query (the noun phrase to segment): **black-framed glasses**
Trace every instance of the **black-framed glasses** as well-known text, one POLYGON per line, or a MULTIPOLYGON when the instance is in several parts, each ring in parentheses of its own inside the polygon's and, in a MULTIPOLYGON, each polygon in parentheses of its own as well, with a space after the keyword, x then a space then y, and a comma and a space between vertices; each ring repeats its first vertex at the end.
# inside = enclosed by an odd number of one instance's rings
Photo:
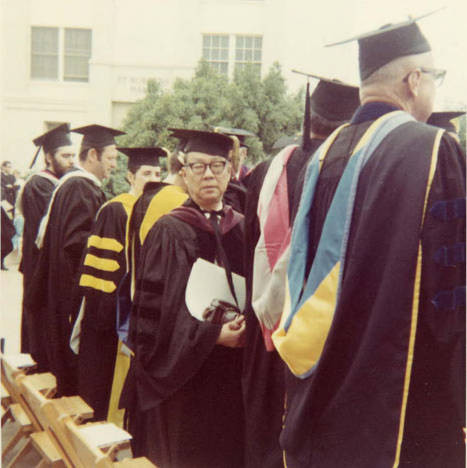
POLYGON ((214 175, 221 175, 224 171, 227 164, 227 160, 217 160, 209 163, 198 162, 185 164, 187 165, 184 166, 188 166, 195 175, 203 175, 206 171, 207 167, 209 167, 211 171, 214 175))
MULTIPOLYGON (((440 87, 442 84, 446 75, 447 71, 443 69, 439 69, 423 67, 418 68, 422 74, 423 73, 431 75, 434 81, 436 87, 440 87)), ((410 72, 404 77, 403 82, 407 82, 409 76, 414 70, 410 72)))

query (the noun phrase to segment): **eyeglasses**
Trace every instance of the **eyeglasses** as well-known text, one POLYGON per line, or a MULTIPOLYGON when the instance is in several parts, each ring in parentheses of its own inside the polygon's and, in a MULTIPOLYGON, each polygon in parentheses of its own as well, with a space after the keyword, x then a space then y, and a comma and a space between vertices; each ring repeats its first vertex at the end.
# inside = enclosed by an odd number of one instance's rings
MULTIPOLYGON (((420 72, 423 73, 431 75, 434 81, 436 87, 440 87, 442 84, 446 75, 447 71, 443 69, 428 68, 424 67, 420 67, 420 72)), ((407 82, 409 75, 413 72, 409 72, 402 81, 407 82)))
POLYGON ((435 83, 436 88, 437 87, 441 86, 443 82, 447 72, 446 70, 442 69, 427 68, 421 67, 420 69, 422 73, 429 74, 432 76, 435 83))
POLYGON ((209 167, 211 171, 214 175, 221 175, 224 171, 227 164, 227 160, 217 161, 213 161, 209 163, 205 163, 199 162, 186 164, 185 166, 188 166, 195 175, 203 175, 206 171, 207 167, 209 167))

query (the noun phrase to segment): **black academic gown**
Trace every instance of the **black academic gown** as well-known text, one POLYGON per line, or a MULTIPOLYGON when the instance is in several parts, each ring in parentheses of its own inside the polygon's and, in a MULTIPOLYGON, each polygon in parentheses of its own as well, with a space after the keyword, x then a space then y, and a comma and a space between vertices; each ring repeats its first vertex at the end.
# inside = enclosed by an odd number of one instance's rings
POLYGON ((22 258, 19 266, 19 270, 23 275, 23 301, 21 331, 21 352, 26 353, 31 352, 31 348, 30 343, 34 342, 37 343, 36 330, 32 324, 30 316, 36 311, 33 309, 29 310, 25 304, 25 299, 30 293, 31 283, 34 271, 36 267, 39 256, 39 251, 35 243, 41 219, 45 214, 54 189, 58 182, 58 178, 47 170, 34 175, 27 180, 21 192, 20 208, 24 218, 24 227, 22 239, 22 258))
MULTIPOLYGON (((300 380, 287 371, 287 411, 281 438, 288 468, 354 466, 361 468, 392 467, 399 456, 399 467, 465 467, 465 447, 462 429, 465 425, 465 255, 455 255, 456 247, 465 242, 465 156, 457 143, 446 134, 442 137, 435 174, 428 197, 425 222, 421 234, 418 216, 423 205, 435 128, 418 122, 408 122, 392 132, 380 145, 362 171, 357 190, 339 302, 320 360, 310 377, 300 380), (405 381, 412 309, 415 268, 420 238, 422 243, 421 283, 413 362, 409 381, 405 381), (408 385, 406 412, 402 413, 403 385, 408 385)), ((343 130, 331 147, 322 167, 311 211, 308 265, 312 264, 322 227, 334 193, 353 147, 375 118, 393 109, 383 104, 375 103, 358 111, 359 120, 343 130)))
POLYGON ((145 185, 143 193, 138 199, 133 208, 129 226, 130 246, 131 252, 129 256, 131 259, 131 268, 137 268, 139 264, 139 258, 142 245, 148 233, 154 224, 160 217, 185 202, 188 197, 185 192, 181 187, 161 182, 150 182, 145 185))
POLYGON ((240 213, 244 214, 246 204, 246 200, 247 192, 244 183, 237 180, 232 179, 229 183, 226 190, 224 194, 224 199, 225 203, 232 207, 232 208, 240 213))
MULTIPOLYGON (((254 251, 260 236, 257 209, 260 191, 271 161, 267 160, 257 165, 246 177, 247 195, 245 214, 245 236, 244 259, 247 292, 246 321, 246 343, 244 351, 244 359, 242 381, 246 419, 246 445, 245 466, 251 468, 278 468, 283 466, 282 451, 279 444, 279 438, 284 410, 284 366, 276 351, 267 352, 259 323, 251 305, 252 291, 254 251)), ((318 148, 322 140, 313 139, 311 149, 306 151, 299 147, 294 150, 287 163, 287 174, 289 213, 292 213, 292 208, 297 204, 296 199, 302 191, 296 187, 299 175, 306 166, 311 154, 318 148)))
POLYGON ((83 300, 83 318, 81 322, 81 329, 78 360, 78 379, 79 393, 94 410, 94 419, 99 420, 106 420, 117 352, 116 312, 117 288, 126 270, 125 246, 126 242, 126 225, 136 197, 130 194, 122 194, 109 201, 99 210, 89 238, 82 261, 80 283, 83 300))
POLYGON ((7 255, 13 251, 13 246, 12 239, 15 233, 15 228, 13 223, 11 219, 5 210, 2 205, 1 210, 1 251, 2 267, 4 259, 7 255))
POLYGON ((42 337, 40 350, 32 350, 33 358, 36 353, 42 359, 40 352, 45 348, 46 362, 39 362, 40 367, 49 370, 57 377, 58 395, 67 395, 78 394, 77 380, 76 357, 68 346, 73 324, 77 316, 80 302, 78 286, 81 258, 98 209, 105 201, 105 194, 95 181, 76 174, 68 174, 62 184, 58 186, 51 201, 51 208, 37 267, 34 273, 30 296, 25 306, 32 307, 38 312, 35 316, 34 325, 42 337))
MULTIPOLYGON (((161 218, 150 231, 143 245, 131 319, 130 333, 135 352, 122 397, 122 404, 129 409, 130 431, 133 436, 133 453, 137 456, 145 455, 160 467, 189 468, 221 467, 239 468, 243 467, 243 411, 240 379, 241 373, 242 350, 215 345, 222 325, 201 322, 191 316, 185 305, 185 289, 192 265, 197 258, 215 261, 216 245, 214 234, 208 231, 205 222, 203 228, 195 219, 183 220, 175 214, 176 210, 161 218)), ((236 213, 234 223, 232 209, 220 224, 231 227, 222 236, 222 242, 233 272, 242 274, 242 258, 238 254, 242 248, 243 229, 240 215, 236 213)), ((193 202, 189 201, 185 205, 195 210, 200 218, 206 219, 193 202)))

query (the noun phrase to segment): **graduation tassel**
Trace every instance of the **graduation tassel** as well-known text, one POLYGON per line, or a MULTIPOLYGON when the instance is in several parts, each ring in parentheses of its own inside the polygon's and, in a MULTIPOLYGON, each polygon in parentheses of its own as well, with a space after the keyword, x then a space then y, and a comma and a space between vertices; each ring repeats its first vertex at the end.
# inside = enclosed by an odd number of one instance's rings
POLYGON ((310 84, 308 79, 307 81, 305 97, 305 108, 303 124, 302 145, 302 149, 307 152, 311 146, 311 140, 310 136, 311 128, 311 107, 310 88, 310 84))
POLYGON ((34 165, 37 159, 39 153, 41 149, 41 146, 39 146, 37 150, 29 167, 29 169, 33 169, 32 168, 34 165))

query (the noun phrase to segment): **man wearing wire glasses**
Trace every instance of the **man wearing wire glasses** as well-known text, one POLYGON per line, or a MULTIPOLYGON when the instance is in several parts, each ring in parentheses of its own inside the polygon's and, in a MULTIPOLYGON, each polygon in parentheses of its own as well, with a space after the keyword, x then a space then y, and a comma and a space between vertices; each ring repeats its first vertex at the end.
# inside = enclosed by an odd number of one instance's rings
POLYGON ((441 84, 446 71, 435 69, 430 46, 414 19, 358 36, 361 84, 360 95, 361 103, 348 126, 343 126, 324 142, 309 165, 299 208, 292 233, 291 252, 287 277, 289 295, 284 308, 280 325, 273 336, 275 346, 288 368, 286 380, 287 399, 284 426, 280 439, 288 468, 311 466, 321 467, 465 467, 464 429, 465 425, 465 156, 459 145, 441 129, 425 124, 433 110, 436 86, 441 84))

